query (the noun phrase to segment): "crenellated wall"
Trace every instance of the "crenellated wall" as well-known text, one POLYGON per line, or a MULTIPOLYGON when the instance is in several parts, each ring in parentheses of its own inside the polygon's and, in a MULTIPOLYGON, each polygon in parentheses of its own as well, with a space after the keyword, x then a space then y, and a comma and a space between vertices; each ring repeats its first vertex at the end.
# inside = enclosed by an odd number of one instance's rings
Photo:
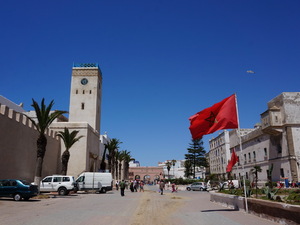
MULTIPOLYGON (((36 148, 36 143, 38 136, 38 132, 29 119, 24 115, 11 109, 4 105, 0 105, 0 179, 11 178, 24 179, 29 181, 33 181, 35 172, 36 156, 37 146, 36 148)), ((49 175, 58 173, 58 167, 60 160, 60 142, 56 136, 54 131, 48 130, 47 133, 47 142, 46 153, 44 159, 42 177, 49 175)))

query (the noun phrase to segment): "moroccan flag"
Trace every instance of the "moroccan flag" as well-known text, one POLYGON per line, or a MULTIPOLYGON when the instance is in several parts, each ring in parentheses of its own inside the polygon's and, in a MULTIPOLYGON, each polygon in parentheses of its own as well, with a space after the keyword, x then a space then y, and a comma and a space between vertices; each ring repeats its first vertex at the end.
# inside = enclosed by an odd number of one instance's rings
POLYGON ((228 164, 226 168, 226 172, 231 172, 232 168, 236 163, 238 160, 238 158, 234 150, 233 151, 231 157, 231 159, 228 164))
POLYGON ((231 129, 238 128, 238 121, 237 116, 236 103, 235 94, 234 94, 218 103, 214 104, 214 105, 199 112, 189 118, 190 122, 190 126, 189 128, 193 139, 200 139, 203 135, 210 134, 218 130, 225 129, 231 129))

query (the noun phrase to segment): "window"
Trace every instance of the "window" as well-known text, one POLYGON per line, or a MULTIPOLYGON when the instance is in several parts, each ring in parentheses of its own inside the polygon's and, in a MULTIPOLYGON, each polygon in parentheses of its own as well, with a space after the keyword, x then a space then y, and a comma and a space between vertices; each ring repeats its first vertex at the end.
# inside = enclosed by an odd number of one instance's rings
POLYGON ((284 174, 284 169, 282 167, 280 170, 280 175, 283 179, 285 177, 284 174))
POLYGON ((76 90, 76 94, 78 94, 78 90, 76 90))
POLYGON ((251 153, 248 153, 249 163, 251 160, 251 153))
POLYGON ((63 177, 63 182, 67 182, 70 181, 70 177, 63 177))
POLYGON ((264 156, 267 157, 267 148, 264 148, 264 156))
POLYGON ((83 90, 83 94, 85 94, 85 90, 83 90))
POLYGON ((62 182, 62 177, 54 177, 53 182, 62 182))
POLYGON ((90 89, 89 94, 92 94, 92 90, 91 91, 90 89))
POLYGON ((81 103, 81 109, 84 110, 84 105, 85 107, 84 103, 81 103))
POLYGON ((282 148, 280 144, 278 144, 277 147, 277 151, 278 153, 282 153, 282 148))
POLYGON ((51 182, 52 181, 52 177, 48 177, 46 178, 41 182, 51 182))
POLYGON ((77 180, 77 182, 84 182, 85 178, 85 176, 80 176, 77 180))
POLYGON ((256 159, 256 153, 257 152, 253 151, 253 156, 254 162, 256 159))

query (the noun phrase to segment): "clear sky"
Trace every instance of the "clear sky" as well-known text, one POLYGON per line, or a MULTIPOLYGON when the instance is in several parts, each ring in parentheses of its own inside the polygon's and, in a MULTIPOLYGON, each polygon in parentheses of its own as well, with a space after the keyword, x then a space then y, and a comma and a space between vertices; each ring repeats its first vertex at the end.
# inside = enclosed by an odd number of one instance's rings
MULTIPOLYGON (((14 102, 19 103, 23 102, 25 110, 32 110, 31 103, 33 99, 40 101, 44 96, 48 104, 53 98, 55 102, 54 109, 69 110, 69 98, 72 67, 73 63, 99 63, 103 76, 101 131, 102 135, 106 131, 111 138, 116 138, 123 142, 120 149, 131 151, 133 157, 140 161, 142 166, 156 166, 157 162, 174 159, 183 159, 191 139, 188 117, 235 93, 237 94, 240 123, 240 128, 252 128, 260 120, 260 116, 267 108, 267 102, 281 93, 300 91, 300 76, 299 72, 300 58, 300 1, 296 0, 283 1, 275 0, 205 0, 138 0, 84 0, 63 0, 40 1, 9 0, 1 1, 0 14, 0 76, 0 94, 14 102), (246 73, 251 69, 255 74, 246 73)), ((204 136, 204 148, 208 150, 208 140, 220 132, 204 136)))

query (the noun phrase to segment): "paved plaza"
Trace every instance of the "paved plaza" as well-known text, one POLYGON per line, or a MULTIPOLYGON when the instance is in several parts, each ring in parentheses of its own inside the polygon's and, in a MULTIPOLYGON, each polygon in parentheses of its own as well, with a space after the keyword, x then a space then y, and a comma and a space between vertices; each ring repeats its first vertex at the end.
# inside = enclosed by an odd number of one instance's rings
POLYGON ((73 225, 82 225, 111 224, 136 225, 140 224, 151 225, 197 225, 201 224, 206 225, 251 225, 255 224, 264 225, 277 224, 259 217, 240 211, 235 211, 216 204, 209 201, 209 192, 180 191, 173 193, 169 190, 165 191, 164 195, 159 195, 157 186, 145 186, 145 192, 137 192, 133 193, 125 189, 125 197, 121 197, 119 192, 115 190, 104 194, 95 194, 91 193, 87 194, 79 193, 66 196, 57 196, 45 199, 16 202, 8 198, 0 198, 0 224, 29 225, 50 225, 54 224, 73 225))

